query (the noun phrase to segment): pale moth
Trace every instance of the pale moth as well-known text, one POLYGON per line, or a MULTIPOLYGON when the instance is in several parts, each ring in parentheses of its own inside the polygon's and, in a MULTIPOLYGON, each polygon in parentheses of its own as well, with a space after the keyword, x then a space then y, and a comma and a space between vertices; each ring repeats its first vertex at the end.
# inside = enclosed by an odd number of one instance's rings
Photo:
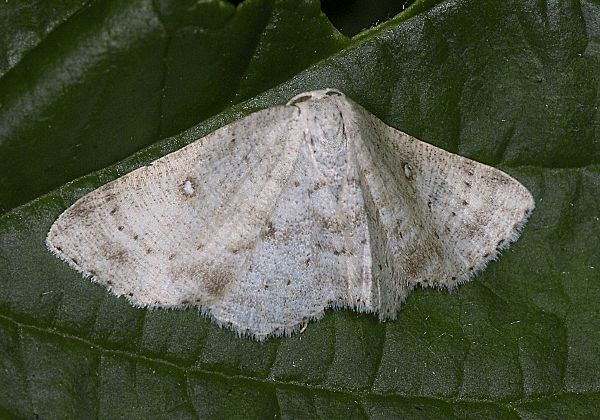
POLYGON ((136 306, 170 308, 197 306, 217 323, 259 340, 300 330, 308 321, 322 317, 326 308, 348 308, 377 314, 380 320, 394 319, 410 291, 417 286, 451 288, 470 279, 511 242, 516 240, 535 203, 525 186, 498 170, 429 145, 385 124, 337 90, 327 89, 300 94, 284 105, 265 109, 221 128, 203 138, 111 182, 82 197, 57 218, 47 236, 47 248, 78 271, 136 306))

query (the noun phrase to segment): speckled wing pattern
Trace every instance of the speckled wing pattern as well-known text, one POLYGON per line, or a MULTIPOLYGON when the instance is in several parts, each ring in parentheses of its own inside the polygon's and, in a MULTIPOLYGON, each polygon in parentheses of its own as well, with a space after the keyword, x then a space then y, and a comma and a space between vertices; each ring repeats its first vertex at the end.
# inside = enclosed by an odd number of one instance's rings
POLYGON ((336 90, 327 89, 300 94, 286 104, 254 113, 89 193, 61 214, 51 228, 46 241, 49 249, 81 273, 137 306, 160 307, 197 306, 219 324, 258 339, 292 333, 310 320, 320 318, 328 307, 341 307, 377 313, 381 320, 392 319, 411 290, 418 285, 450 288, 471 278, 514 239, 535 205, 527 189, 504 172, 433 147, 390 127, 336 90))

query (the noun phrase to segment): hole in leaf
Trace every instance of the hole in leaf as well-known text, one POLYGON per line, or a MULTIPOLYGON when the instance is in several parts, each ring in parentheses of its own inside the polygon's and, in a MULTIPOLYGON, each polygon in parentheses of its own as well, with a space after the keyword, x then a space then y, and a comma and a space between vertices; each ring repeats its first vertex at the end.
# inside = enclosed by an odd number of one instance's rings
POLYGON ((337 29, 344 35, 351 37, 364 30, 386 21, 400 13, 413 3, 416 0, 321 0, 321 9, 337 29))

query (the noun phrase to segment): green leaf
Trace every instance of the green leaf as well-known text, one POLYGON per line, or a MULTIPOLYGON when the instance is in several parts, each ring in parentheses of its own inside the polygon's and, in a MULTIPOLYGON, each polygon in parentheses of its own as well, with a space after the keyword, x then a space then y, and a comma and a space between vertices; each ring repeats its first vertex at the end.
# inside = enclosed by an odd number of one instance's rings
POLYGON ((405 13, 346 42, 318 15, 317 1, 291 2, 247 0, 235 10, 216 1, 190 2, 189 6, 163 2, 92 3, 54 31, 0 79, 0 131, 12 135, 1 143, 3 199, 7 208, 34 196, 38 198, 0 217, 0 412, 8 416, 132 418, 276 417, 441 418, 590 418, 600 406, 600 155, 598 100, 600 69, 600 5, 592 0, 418 1, 405 13), (257 343, 218 328, 195 311, 138 310, 81 277, 46 251, 43 240, 53 220, 79 197, 101 185, 186 144, 220 126, 266 106, 283 103, 295 93, 322 87, 338 87, 388 124, 448 150, 497 167, 520 179, 532 192, 538 205, 520 240, 482 274, 456 291, 418 290, 410 296, 396 321, 379 324, 374 316, 333 310, 301 334, 257 343), (49 188, 95 166, 99 167, 196 121, 198 125, 178 135, 160 141, 114 164, 42 195, 49 188), (216 40, 220 50, 236 55, 223 60, 223 80, 198 57, 223 57, 205 50, 210 41, 189 41, 194 34, 216 40), (66 74, 74 84, 63 91, 55 78, 65 62, 73 63, 66 74), (214 88, 210 97, 195 102, 185 91, 214 88), (48 117, 61 126, 54 134, 43 131, 48 117), (211 26, 196 33, 186 19, 211 26), (270 10, 268 23, 256 23, 264 16, 262 6, 270 10), (235 35, 235 18, 248 18, 235 35), (117 34, 133 46, 111 43, 117 34), (293 56, 299 67, 284 67, 293 56), (160 66, 173 67, 166 79, 160 66), (135 143, 123 143, 135 131, 135 143), (258 41, 247 40, 259 31, 258 41))

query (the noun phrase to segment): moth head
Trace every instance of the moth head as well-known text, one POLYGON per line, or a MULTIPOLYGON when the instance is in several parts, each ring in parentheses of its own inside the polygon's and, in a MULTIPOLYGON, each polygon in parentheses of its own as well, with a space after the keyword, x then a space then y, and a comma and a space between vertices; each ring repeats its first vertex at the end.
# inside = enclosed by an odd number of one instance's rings
POLYGON ((344 97, 345 95, 337 89, 329 88, 324 89, 312 91, 302 93, 295 96, 288 101, 286 105, 295 105, 302 102, 319 100, 330 97, 335 96, 339 96, 344 97))
POLYGON ((344 127, 344 118, 342 110, 342 102, 346 101, 345 95, 339 91, 334 89, 329 88, 303 93, 293 98, 286 104, 289 106, 296 106, 300 111, 300 120, 305 129, 306 139, 314 153, 318 155, 325 154, 337 154, 345 148, 347 139, 344 127))

